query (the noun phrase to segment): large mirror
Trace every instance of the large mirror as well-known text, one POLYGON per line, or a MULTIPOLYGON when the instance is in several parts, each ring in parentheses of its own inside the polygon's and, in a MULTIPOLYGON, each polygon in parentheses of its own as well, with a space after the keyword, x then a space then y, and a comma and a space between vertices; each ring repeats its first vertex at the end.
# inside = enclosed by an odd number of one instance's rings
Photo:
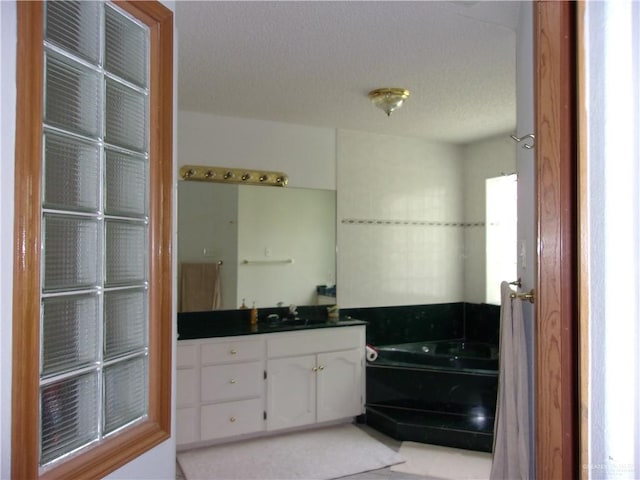
POLYGON ((178 183, 178 260, 180 265, 187 263, 219 263, 220 309, 233 309, 242 306, 272 307, 278 304, 314 305, 320 303, 336 303, 333 296, 336 274, 336 196, 333 190, 270 187, 186 181, 178 183))

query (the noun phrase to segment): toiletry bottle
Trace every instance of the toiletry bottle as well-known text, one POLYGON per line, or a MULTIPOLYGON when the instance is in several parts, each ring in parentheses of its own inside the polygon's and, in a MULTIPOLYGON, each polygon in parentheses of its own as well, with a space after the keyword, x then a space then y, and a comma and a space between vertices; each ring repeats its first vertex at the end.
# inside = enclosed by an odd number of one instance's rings
POLYGON ((245 300, 243 297, 242 302, 242 303, 239 308, 242 309, 246 309, 248 308, 245 302, 245 300))
POLYGON ((251 325, 253 325, 257 324, 258 316, 258 311, 256 307, 255 302, 253 302, 252 307, 250 314, 250 321, 251 325))

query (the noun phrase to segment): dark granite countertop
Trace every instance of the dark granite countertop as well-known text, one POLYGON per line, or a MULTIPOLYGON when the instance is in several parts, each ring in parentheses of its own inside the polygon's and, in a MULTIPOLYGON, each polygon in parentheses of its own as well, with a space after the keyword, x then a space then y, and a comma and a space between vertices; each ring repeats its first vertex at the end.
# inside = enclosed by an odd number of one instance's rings
POLYGON ((256 325, 251 325, 247 318, 217 318, 208 312, 197 312, 195 313, 178 314, 178 340, 185 340, 220 337, 261 334, 292 331, 299 331, 328 328, 336 328, 361 325, 366 325, 367 322, 353 319, 348 317, 342 318, 337 322, 329 322, 325 320, 309 320, 305 324, 305 320, 297 321, 282 321, 274 324, 266 321, 259 321, 256 325))

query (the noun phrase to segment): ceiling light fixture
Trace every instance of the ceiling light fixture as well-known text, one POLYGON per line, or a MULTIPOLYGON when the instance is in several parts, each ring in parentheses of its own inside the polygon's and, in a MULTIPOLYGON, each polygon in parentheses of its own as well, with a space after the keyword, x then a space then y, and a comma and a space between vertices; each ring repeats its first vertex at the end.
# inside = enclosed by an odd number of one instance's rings
POLYGON ((381 88, 373 90, 367 95, 373 104, 384 111, 389 117, 392 112, 401 107, 410 94, 409 90, 401 88, 388 87, 386 88, 381 88))

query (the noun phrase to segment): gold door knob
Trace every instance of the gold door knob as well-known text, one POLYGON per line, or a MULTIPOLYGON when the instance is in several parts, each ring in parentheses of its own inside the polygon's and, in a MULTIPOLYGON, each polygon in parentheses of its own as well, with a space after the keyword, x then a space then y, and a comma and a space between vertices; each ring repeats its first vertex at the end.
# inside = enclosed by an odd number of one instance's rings
POLYGON ((230 417, 229 421, 233 423, 234 422, 236 421, 236 418, 234 417, 230 417))

